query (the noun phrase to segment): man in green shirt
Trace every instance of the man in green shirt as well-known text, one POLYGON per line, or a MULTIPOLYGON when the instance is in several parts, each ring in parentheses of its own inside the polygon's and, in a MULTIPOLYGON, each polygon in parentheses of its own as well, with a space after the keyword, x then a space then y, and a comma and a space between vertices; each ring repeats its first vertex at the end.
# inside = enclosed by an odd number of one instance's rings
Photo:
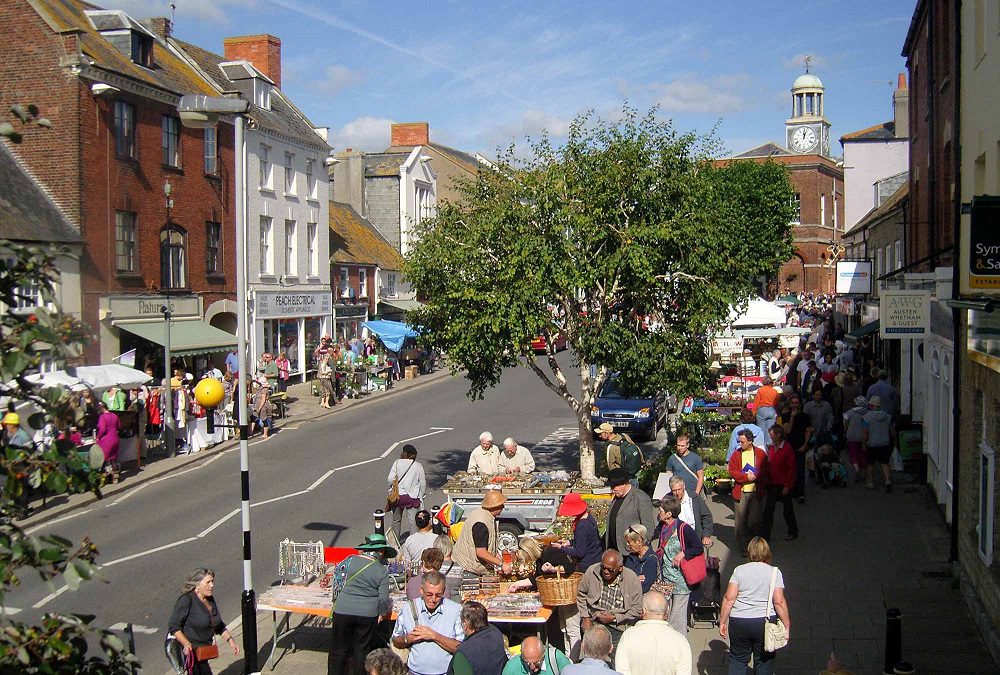
POLYGON ((534 675, 538 673, 549 673, 557 675, 567 666, 571 664, 570 659, 561 651, 553 647, 546 647, 539 638, 533 636, 524 639, 521 644, 521 651, 519 656, 512 657, 508 662, 503 670, 501 675, 534 675))
POLYGON ((262 363, 258 373, 267 378, 268 383, 272 392, 277 391, 279 373, 279 369, 274 359, 273 355, 269 352, 262 353, 262 363))

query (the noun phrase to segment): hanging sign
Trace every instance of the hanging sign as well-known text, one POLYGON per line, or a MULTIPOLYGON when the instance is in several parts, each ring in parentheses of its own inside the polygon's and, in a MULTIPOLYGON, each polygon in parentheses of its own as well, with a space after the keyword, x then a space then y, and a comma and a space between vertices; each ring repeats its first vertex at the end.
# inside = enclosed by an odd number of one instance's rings
POLYGON ((961 293, 980 296, 987 295, 1000 295, 1000 197, 990 196, 977 196, 972 199, 971 212, 967 227, 962 227, 961 265, 961 293))
POLYGON ((930 292, 925 290, 882 290, 880 294, 879 318, 880 322, 880 338, 885 339, 906 339, 926 336, 930 331, 930 292))
POLYGON ((866 295, 872 293, 872 263, 868 260, 841 260, 836 262, 836 294, 841 295, 866 295))

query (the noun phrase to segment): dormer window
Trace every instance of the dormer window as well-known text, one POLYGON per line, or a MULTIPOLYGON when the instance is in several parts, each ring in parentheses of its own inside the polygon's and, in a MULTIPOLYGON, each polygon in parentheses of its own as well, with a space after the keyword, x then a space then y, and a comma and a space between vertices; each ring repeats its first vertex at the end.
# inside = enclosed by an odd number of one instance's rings
POLYGON ((270 110, 270 102, 271 84, 260 79, 254 79, 254 102, 256 106, 264 110, 270 110))
POLYGON ((134 63, 149 68, 153 68, 153 39, 149 35, 133 31, 131 33, 131 58, 134 63))
POLYGON ((93 26, 109 44, 127 57, 134 63, 146 68, 154 68, 153 49, 155 37, 147 28, 121 10, 115 10, 94 9, 84 11, 93 26))

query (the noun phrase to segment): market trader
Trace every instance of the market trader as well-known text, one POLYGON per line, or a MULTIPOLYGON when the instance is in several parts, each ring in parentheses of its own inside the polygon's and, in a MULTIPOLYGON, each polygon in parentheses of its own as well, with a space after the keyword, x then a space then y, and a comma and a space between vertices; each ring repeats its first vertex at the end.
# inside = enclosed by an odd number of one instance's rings
POLYGON ((618 469, 624 469, 633 485, 637 485, 636 478, 643 461, 643 456, 637 444, 626 434, 617 434, 610 423, 605 422, 598 426, 597 431, 601 439, 607 443, 606 454, 606 462, 609 472, 618 469))
POLYGON ((455 544, 452 554, 454 561, 464 569, 480 576, 493 573, 494 568, 500 567, 505 575, 512 571, 512 563, 505 563, 497 554, 497 534, 498 528, 497 519, 502 511, 506 498, 499 490, 491 489, 486 492, 480 507, 473 509, 467 513, 461 532, 455 544))
POLYGON ((467 470, 470 473, 476 473, 486 475, 493 475, 501 472, 500 465, 500 459, 501 451, 493 442, 492 434, 488 431, 483 431, 479 437, 479 446, 475 447, 471 452, 467 470))
POLYGON ((509 437, 503 441, 503 451, 499 458, 499 465, 502 472, 509 473, 532 473, 535 469, 535 462, 529 450, 526 447, 519 445, 513 438, 509 437))

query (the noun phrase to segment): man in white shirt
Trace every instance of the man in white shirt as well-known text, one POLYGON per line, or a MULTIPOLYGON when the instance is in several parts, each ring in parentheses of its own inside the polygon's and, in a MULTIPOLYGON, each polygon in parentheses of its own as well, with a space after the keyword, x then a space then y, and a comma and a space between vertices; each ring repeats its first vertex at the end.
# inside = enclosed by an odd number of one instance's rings
POLYGON ((509 437, 503 441, 503 451, 499 459, 500 470, 506 473, 532 473, 535 469, 535 463, 532 456, 527 448, 518 444, 513 438, 509 437))
POLYGON ((624 675, 692 675, 692 651, 687 639, 674 629, 666 620, 668 609, 667 599, 660 592, 650 591, 643 596, 643 610, 642 619, 633 626, 627 629, 620 640, 615 657, 615 669, 624 675))
POLYGON ((710 511, 704 500, 699 497, 694 499, 686 492, 686 484, 682 476, 675 475, 670 478, 669 483, 671 492, 681 505, 681 511, 678 518, 682 521, 694 527, 698 537, 706 547, 711 546, 714 533, 714 520, 710 511))
POLYGON ((479 438, 479 445, 471 451, 467 472, 471 473, 475 473, 487 475, 493 475, 501 472, 500 463, 501 450, 493 442, 492 434, 488 431, 484 431, 479 438))

